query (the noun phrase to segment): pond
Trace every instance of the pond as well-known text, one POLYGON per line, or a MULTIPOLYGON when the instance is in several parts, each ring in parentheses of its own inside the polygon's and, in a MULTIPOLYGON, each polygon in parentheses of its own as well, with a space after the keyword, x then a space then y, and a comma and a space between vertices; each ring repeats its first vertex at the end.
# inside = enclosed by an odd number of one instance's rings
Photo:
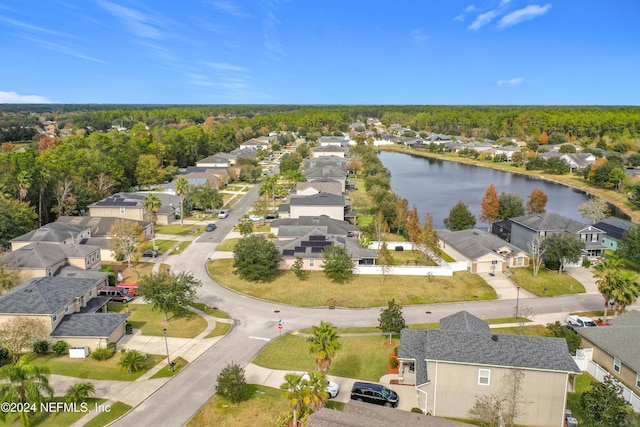
POLYGON ((399 196, 408 200, 409 208, 416 204, 422 222, 427 211, 433 214, 435 228, 444 228, 444 218, 448 216, 450 209, 459 201, 465 202, 477 219, 476 227, 486 230, 487 224, 480 223, 481 201, 488 186, 494 184, 498 193, 509 192, 518 194, 526 204, 529 195, 533 189, 539 188, 548 195, 547 212, 554 212, 585 223, 589 221, 581 217, 577 210, 579 205, 590 199, 585 193, 565 186, 523 175, 509 173, 483 167, 400 153, 381 151, 378 157, 390 172, 392 190, 399 196))

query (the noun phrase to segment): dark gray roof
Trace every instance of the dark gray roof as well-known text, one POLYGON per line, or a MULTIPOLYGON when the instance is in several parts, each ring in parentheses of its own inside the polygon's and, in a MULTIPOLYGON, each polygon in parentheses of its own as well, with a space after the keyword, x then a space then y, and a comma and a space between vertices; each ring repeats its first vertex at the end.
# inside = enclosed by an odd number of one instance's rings
POLYGON ((317 193, 309 196, 291 197, 289 204, 291 206, 345 206, 345 196, 328 193, 317 193))
POLYGON ((486 333, 490 333, 491 331, 489 326, 486 322, 466 311, 461 311, 440 319, 440 330, 460 331, 486 333))
POLYGON ((311 188, 315 189, 319 192, 336 194, 337 195, 342 195, 342 184, 338 181, 331 179, 322 178, 324 179, 320 179, 306 182, 298 182, 296 185, 296 191, 302 191, 311 188))
POLYGON ((283 203, 278 206, 278 212, 282 214, 283 213, 289 213, 290 211, 290 205, 287 203, 283 203))
POLYGON ((594 224, 594 228, 595 227, 606 232, 608 236, 612 238, 617 240, 621 240, 623 235, 633 224, 629 221, 619 218, 611 216, 601 221, 594 224))
POLYGON ((23 242, 27 241, 32 242, 43 242, 58 243, 75 236, 88 229, 90 227, 79 225, 67 224, 59 222, 53 222, 31 231, 15 238, 10 241, 15 242, 23 242))
POLYGON ((359 232, 360 228, 346 221, 342 221, 331 218, 326 215, 318 216, 302 216, 298 218, 288 218, 275 220, 271 224, 271 228, 278 228, 277 233, 278 237, 293 237, 302 236, 308 233, 310 229, 319 227, 323 228, 325 233, 332 235, 346 236, 350 234, 359 232))
POLYGON ((514 335, 494 335, 489 332, 476 332, 436 329, 417 330, 403 329, 401 333, 401 339, 398 353, 400 358, 416 360, 416 380, 419 385, 427 382, 427 376, 425 360, 434 361, 444 361, 454 363, 503 367, 507 368, 514 367, 539 370, 579 373, 580 371, 570 355, 565 338, 556 338, 514 335))
POLYGON ((71 337, 86 337, 107 338, 119 327, 123 324, 130 315, 126 313, 99 313, 83 314, 78 313, 66 316, 62 320, 49 336, 56 338, 71 337))
POLYGON ((508 255, 514 255, 522 252, 522 250, 500 238, 496 236, 477 229, 472 229, 457 231, 452 231, 444 229, 437 231, 439 238, 444 242, 472 261, 488 254, 495 254, 504 256, 497 251, 502 250, 511 251, 506 253, 508 255))
POLYGON ((113 195, 89 205, 89 207, 137 207, 142 208, 142 199, 133 198, 122 195, 113 195))
POLYGON ((369 259, 373 259, 377 258, 377 252, 374 250, 362 248, 357 240, 353 238, 325 234, 320 230, 315 229, 302 236, 293 240, 279 241, 274 242, 276 246, 284 258, 294 258, 298 256, 309 259, 310 258, 321 259, 324 257, 323 252, 324 247, 331 246, 344 246, 353 260, 369 259))
POLYGON ((623 363, 637 373, 640 373, 640 312, 635 310, 632 310, 620 316, 610 320, 610 326, 602 327, 576 328, 575 330, 582 336, 612 356, 617 358, 623 363))
POLYGON ((343 153, 347 151, 346 150, 340 146, 330 145, 327 145, 323 146, 317 147, 312 150, 314 152, 339 152, 343 153))
POLYGON ((87 278, 51 277, 33 278, 13 289, 0 298, 0 313, 13 314, 52 314, 74 300, 96 284, 96 280, 87 278))
POLYGON ((511 221, 533 230, 538 231, 565 231, 575 233, 590 226, 588 225, 556 213, 548 213, 529 215, 512 218, 511 221))
POLYGON ((347 172, 340 168, 333 166, 324 166, 320 167, 314 167, 304 170, 303 174, 307 179, 320 178, 346 178, 347 172))
POLYGON ((334 410, 323 407, 309 416, 306 427, 377 427, 400 426, 433 427, 458 427, 469 426, 466 424, 428 415, 420 414, 351 400, 346 403, 343 411, 334 410))
POLYGON ((7 254, 3 259, 16 268, 28 269, 39 268, 45 268, 61 262, 69 258, 84 258, 88 255, 99 250, 99 246, 88 245, 47 243, 35 242, 19 248, 7 254))
POLYGON ((114 223, 119 220, 134 221, 144 228, 148 226, 151 222, 147 221, 128 220, 115 217, 101 217, 79 216, 61 216, 55 221, 67 224, 79 225, 91 229, 91 237, 97 237, 108 236, 114 223))

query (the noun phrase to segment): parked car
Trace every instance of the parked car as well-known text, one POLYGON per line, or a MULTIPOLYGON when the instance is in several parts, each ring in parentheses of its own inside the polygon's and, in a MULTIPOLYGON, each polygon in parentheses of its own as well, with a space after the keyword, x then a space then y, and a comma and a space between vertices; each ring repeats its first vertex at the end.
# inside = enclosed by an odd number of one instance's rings
POLYGON ((598 327, 595 321, 589 317, 576 315, 567 315, 566 319, 567 325, 574 327, 598 327))
POLYGON ((228 217, 229 211, 227 210, 221 210, 218 215, 219 220, 220 219, 223 219, 228 217))
POLYGON ((159 253, 158 252, 157 250, 149 249, 144 251, 143 250, 142 256, 145 257, 157 257, 159 253))
POLYGON ((351 392, 351 399, 354 400, 376 404, 389 407, 397 407, 399 403, 399 398, 397 393, 382 385, 373 383, 359 382, 355 382, 351 392))
POLYGON ((213 231, 217 228, 216 224, 212 223, 208 223, 204 230, 208 232, 213 231))
POLYGON ((106 286, 98 289, 98 295, 107 297, 111 298, 111 301, 118 302, 127 303, 133 300, 133 295, 127 291, 128 290, 122 287, 116 287, 106 286))
MULTIPOLYGON (((340 388, 338 384, 332 381, 328 381, 328 385, 326 389, 327 394, 328 392, 329 398, 334 398, 338 395, 340 388)), ((304 381, 308 381, 311 379, 310 378, 309 374, 304 374, 301 379, 304 381)))
POLYGON ((264 218, 262 216, 256 215, 250 215, 249 218, 250 221, 257 222, 262 221, 264 218))
POLYGON ((273 220, 278 218, 278 213, 270 213, 265 216, 266 221, 267 220, 273 220))

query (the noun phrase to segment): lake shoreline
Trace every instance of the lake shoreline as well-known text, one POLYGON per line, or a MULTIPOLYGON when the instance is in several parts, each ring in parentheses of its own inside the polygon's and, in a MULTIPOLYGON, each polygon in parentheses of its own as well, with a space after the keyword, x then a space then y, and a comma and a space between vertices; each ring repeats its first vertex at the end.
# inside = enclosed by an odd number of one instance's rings
MULTIPOLYGON (((534 179, 538 179, 557 184, 579 191, 591 197, 594 196, 600 197, 630 217, 630 220, 635 223, 640 222, 640 212, 634 210, 627 204, 610 197, 611 190, 595 187, 582 185, 548 177, 547 175, 542 175, 536 171, 517 170, 513 167, 506 167, 501 164, 491 164, 461 157, 415 150, 403 146, 392 145, 373 147, 377 151, 395 152, 412 155, 419 157, 429 158, 459 163, 496 170, 502 172, 506 172, 529 177, 534 179)), ((621 195, 621 193, 613 193, 617 195, 621 195)))

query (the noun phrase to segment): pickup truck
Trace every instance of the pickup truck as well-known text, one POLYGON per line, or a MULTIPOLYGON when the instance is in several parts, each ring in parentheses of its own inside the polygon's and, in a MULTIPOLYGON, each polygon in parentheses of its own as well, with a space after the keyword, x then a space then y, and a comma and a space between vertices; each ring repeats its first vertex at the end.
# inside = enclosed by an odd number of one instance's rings
POLYGON ((575 315, 567 315, 566 320, 567 324, 571 327, 596 327, 597 325, 591 318, 583 316, 575 315))

